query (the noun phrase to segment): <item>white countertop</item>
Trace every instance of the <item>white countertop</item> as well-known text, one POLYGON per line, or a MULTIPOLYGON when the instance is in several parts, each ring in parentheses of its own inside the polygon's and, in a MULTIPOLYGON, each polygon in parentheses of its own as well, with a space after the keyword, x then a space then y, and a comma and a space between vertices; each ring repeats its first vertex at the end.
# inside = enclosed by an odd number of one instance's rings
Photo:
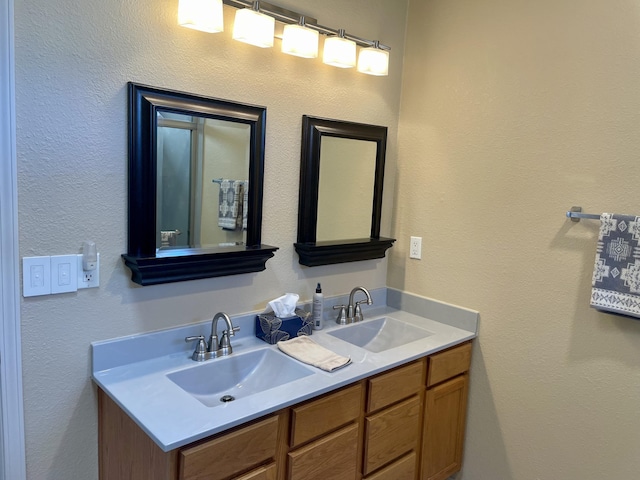
MULTIPOLYGON (((386 316, 418 326, 431 332, 428 337, 378 353, 372 353, 327 334, 335 328, 344 328, 332 322, 325 322, 325 329, 313 333, 312 338, 315 342, 341 355, 350 356, 353 364, 331 373, 306 365, 312 374, 287 384, 266 390, 263 394, 250 396, 213 407, 207 407, 167 378, 167 374, 198 365, 191 359, 192 345, 180 345, 181 351, 146 359, 138 351, 163 342, 155 341, 153 336, 163 335, 165 339, 175 332, 169 331, 148 334, 92 344, 94 359, 93 380, 166 452, 335 389, 476 337, 476 328, 471 331, 388 307, 379 307, 364 313, 367 321, 386 316), (122 361, 111 364, 104 360, 117 352, 122 353, 131 348, 139 349, 136 353, 126 352, 122 361)), ((283 355, 275 345, 269 345, 253 336, 246 327, 243 335, 232 338, 234 355, 261 349, 272 349, 283 355)), ((185 335, 199 334, 191 325, 188 331, 183 328, 175 329, 176 345, 183 343, 185 335)), ((217 358, 205 362, 217 362, 217 358)))

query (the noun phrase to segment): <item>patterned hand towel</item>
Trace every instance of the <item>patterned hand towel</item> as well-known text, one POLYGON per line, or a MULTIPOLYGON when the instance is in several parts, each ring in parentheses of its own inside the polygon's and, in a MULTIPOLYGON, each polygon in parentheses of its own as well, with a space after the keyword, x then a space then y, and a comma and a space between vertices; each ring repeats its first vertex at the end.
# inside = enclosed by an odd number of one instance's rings
POLYGON ((220 183, 218 217, 218 226, 227 230, 237 230, 242 228, 246 228, 246 222, 243 217, 246 215, 246 202, 245 195, 247 191, 246 182, 235 180, 223 179, 220 183))
POLYGON ((295 338, 277 343, 279 349, 288 355, 304 363, 309 364, 326 371, 331 372, 346 366, 351 363, 350 357, 341 356, 319 345, 307 336, 300 336, 295 338))
POLYGON ((640 318, 640 217, 611 214, 603 213, 600 218, 601 222, 592 282, 591 306, 597 309, 640 318))

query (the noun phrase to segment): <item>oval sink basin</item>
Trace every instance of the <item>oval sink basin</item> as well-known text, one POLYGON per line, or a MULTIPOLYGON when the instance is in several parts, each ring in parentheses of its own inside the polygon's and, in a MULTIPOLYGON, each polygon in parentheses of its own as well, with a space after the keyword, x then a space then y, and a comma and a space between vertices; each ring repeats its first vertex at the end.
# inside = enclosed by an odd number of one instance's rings
POLYGON ((383 317, 378 319, 339 328, 328 333, 333 336, 354 345, 365 349, 372 352, 377 353, 393 348, 433 335, 433 333, 423 329, 389 317, 383 317))
POLYGON ((299 379, 312 374, 312 371, 294 360, 269 348, 241 354, 233 354, 229 356, 210 360, 183 370, 167 374, 167 378, 205 405, 211 407, 224 405, 226 401, 233 401, 229 398, 237 399, 246 397, 299 379))

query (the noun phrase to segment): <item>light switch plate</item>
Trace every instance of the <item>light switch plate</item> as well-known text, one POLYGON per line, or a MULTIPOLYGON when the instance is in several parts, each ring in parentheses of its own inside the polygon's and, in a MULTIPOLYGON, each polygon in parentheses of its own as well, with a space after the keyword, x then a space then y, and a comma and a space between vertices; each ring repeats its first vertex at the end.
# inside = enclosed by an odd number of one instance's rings
POLYGON ((77 291, 78 274, 77 271, 77 255, 73 254, 74 255, 65 255, 51 256, 51 293, 54 294, 72 292, 77 291))
POLYGON ((23 297, 27 297, 45 295, 51 294, 50 256, 41 256, 39 257, 23 257, 23 297))

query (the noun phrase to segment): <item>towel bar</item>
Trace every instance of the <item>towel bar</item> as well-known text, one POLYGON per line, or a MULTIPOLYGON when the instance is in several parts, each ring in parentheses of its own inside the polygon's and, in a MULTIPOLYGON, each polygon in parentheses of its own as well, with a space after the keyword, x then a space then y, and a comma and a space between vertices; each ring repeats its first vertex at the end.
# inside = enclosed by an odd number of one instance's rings
POLYGON ((571 219, 571 221, 575 222, 579 222, 581 218, 590 219, 600 219, 600 214, 590 214, 582 213, 582 207, 578 206, 573 206, 570 210, 566 212, 566 217, 571 219))

